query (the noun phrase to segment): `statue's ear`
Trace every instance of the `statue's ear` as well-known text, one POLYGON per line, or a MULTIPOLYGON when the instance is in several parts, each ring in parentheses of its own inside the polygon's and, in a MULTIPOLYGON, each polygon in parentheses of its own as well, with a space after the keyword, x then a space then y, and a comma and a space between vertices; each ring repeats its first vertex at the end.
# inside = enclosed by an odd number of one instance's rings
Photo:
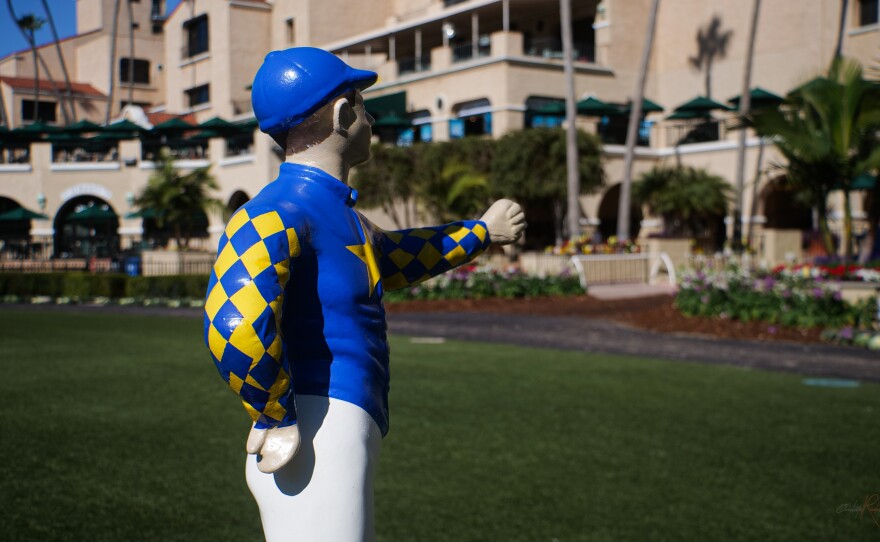
POLYGON ((356 120, 356 115, 351 105, 346 97, 340 97, 334 102, 333 115, 333 127, 335 132, 343 137, 348 137, 348 130, 356 120))

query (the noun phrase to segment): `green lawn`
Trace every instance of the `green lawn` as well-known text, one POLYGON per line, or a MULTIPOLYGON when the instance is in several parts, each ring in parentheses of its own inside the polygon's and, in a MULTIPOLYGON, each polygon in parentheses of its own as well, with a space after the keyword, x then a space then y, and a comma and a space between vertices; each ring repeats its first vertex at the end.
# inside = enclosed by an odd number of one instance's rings
MULTIPOLYGON (((880 528, 866 516, 837 512, 840 504, 862 502, 868 494, 880 493, 878 462, 880 391, 874 384, 848 389, 807 387, 798 376, 700 365, 459 342, 429 345, 393 339, 392 430, 384 442, 377 488, 377 528, 381 541, 768 540, 871 540, 880 536, 880 528)), ((261 540, 258 513, 243 480, 243 448, 249 420, 231 393, 226 391, 201 343, 201 321, 193 318, 34 312, 0 308, 0 420, 3 426, 0 441, 0 531, 4 540, 173 541, 261 540)))

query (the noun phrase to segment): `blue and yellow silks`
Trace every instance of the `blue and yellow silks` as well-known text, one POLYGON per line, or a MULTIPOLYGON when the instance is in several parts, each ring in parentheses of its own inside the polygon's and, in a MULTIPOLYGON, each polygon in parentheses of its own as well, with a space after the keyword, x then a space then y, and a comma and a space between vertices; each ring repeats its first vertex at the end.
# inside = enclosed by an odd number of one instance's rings
POLYGON ((369 413, 385 435, 388 429, 389 354, 382 291, 408 287, 474 259, 490 245, 486 225, 479 221, 463 221, 436 227, 383 232, 353 209, 358 193, 321 170, 285 162, 277 178, 232 216, 220 240, 217 259, 209 281, 204 320, 206 342, 221 376, 241 400, 259 429, 296 424, 295 395, 300 394, 325 396, 353 403, 369 413))

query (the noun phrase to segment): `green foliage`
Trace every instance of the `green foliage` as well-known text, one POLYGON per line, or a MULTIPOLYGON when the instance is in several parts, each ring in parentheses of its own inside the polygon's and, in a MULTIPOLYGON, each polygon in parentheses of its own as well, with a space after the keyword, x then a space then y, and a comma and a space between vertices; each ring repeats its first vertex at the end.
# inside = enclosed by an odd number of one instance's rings
POLYGON ((835 59, 825 76, 818 77, 803 85, 790 96, 785 105, 777 110, 764 110, 755 114, 751 121, 758 134, 770 138, 785 159, 785 164, 776 166, 784 170, 790 184, 808 195, 812 205, 819 210, 820 226, 828 253, 835 253, 827 223, 827 197, 833 189, 843 189, 847 202, 844 206, 844 241, 847 257, 852 256, 852 218, 848 201, 851 183, 861 174, 875 172, 880 168, 880 87, 864 79, 861 66, 855 60, 835 59))
POLYGON ((473 180, 488 177, 496 146, 496 142, 490 139, 476 138, 463 138, 449 141, 414 145, 414 177, 417 197, 430 214, 445 222, 452 220, 473 218, 488 205, 488 198, 483 190, 464 189, 467 184, 474 185, 473 180), (458 196, 450 203, 449 195, 456 183, 461 183, 458 196))
POLYGON ((684 237, 693 237, 709 226, 710 221, 726 214, 728 200, 730 196, 730 186, 726 180, 705 170, 686 166, 656 166, 651 170, 646 172, 632 188, 633 197, 637 202, 648 205, 652 212, 663 217, 667 234, 684 237))
POLYGON ((389 302, 418 299, 425 300, 466 299, 479 299, 496 297, 511 298, 582 295, 584 291, 576 276, 553 276, 544 278, 515 273, 506 274, 493 272, 464 272, 460 271, 444 275, 433 280, 410 288, 384 293, 384 299, 389 302))
POLYGON ((414 152, 412 147, 401 147, 377 143, 371 147, 371 159, 353 170, 352 186, 358 190, 359 205, 366 208, 380 207, 400 229, 412 226, 412 217, 408 216, 411 201, 416 193, 416 186, 414 182, 414 152), (404 206, 403 215, 399 212, 398 207, 402 202, 404 206))
POLYGON ((121 274, 98 274, 69 272, 59 273, 5 273, 0 273, 0 296, 14 296, 23 297, 44 296, 85 300, 100 297, 115 299, 127 297, 147 298, 198 299, 204 298, 207 288, 208 277, 203 275, 176 275, 145 277, 132 277, 121 274))
POLYGON ((675 301, 676 307, 686 316, 721 317, 744 321, 759 321, 787 326, 824 328, 846 326, 867 327, 873 324, 874 312, 870 308, 872 303, 875 311, 877 305, 874 301, 851 305, 843 301, 839 292, 810 277, 794 275, 752 275, 733 268, 720 271, 696 271, 684 275, 675 301))
POLYGON ((209 191, 220 189, 209 172, 209 168, 198 168, 184 175, 175 167, 174 160, 166 149, 162 149, 156 161, 157 170, 151 175, 147 185, 136 199, 135 204, 142 211, 155 213, 156 222, 160 228, 170 227, 179 248, 185 250, 188 246, 189 240, 194 234, 193 228, 197 217, 209 210, 221 211, 224 207, 220 201, 209 196, 209 191))

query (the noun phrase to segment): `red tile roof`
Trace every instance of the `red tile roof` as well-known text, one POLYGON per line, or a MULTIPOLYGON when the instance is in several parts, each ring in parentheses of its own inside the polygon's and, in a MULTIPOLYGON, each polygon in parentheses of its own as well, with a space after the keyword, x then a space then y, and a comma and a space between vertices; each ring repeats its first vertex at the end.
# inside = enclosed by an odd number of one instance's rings
MULTIPOLYGON (((14 89, 34 91, 34 79, 25 77, 14 77, 0 76, 0 82, 8 85, 14 89)), ((99 97, 105 97, 105 95, 90 85, 85 83, 71 82, 71 89, 74 94, 99 97)), ((53 86, 49 80, 38 79, 38 85, 41 92, 54 93, 55 89, 63 93, 66 89, 63 81, 55 81, 53 86)))
POLYGON ((175 118, 177 118, 194 125, 198 124, 198 123, 195 117, 192 113, 182 114, 176 114, 164 112, 154 112, 150 113, 146 113, 148 121, 154 126, 175 118))

